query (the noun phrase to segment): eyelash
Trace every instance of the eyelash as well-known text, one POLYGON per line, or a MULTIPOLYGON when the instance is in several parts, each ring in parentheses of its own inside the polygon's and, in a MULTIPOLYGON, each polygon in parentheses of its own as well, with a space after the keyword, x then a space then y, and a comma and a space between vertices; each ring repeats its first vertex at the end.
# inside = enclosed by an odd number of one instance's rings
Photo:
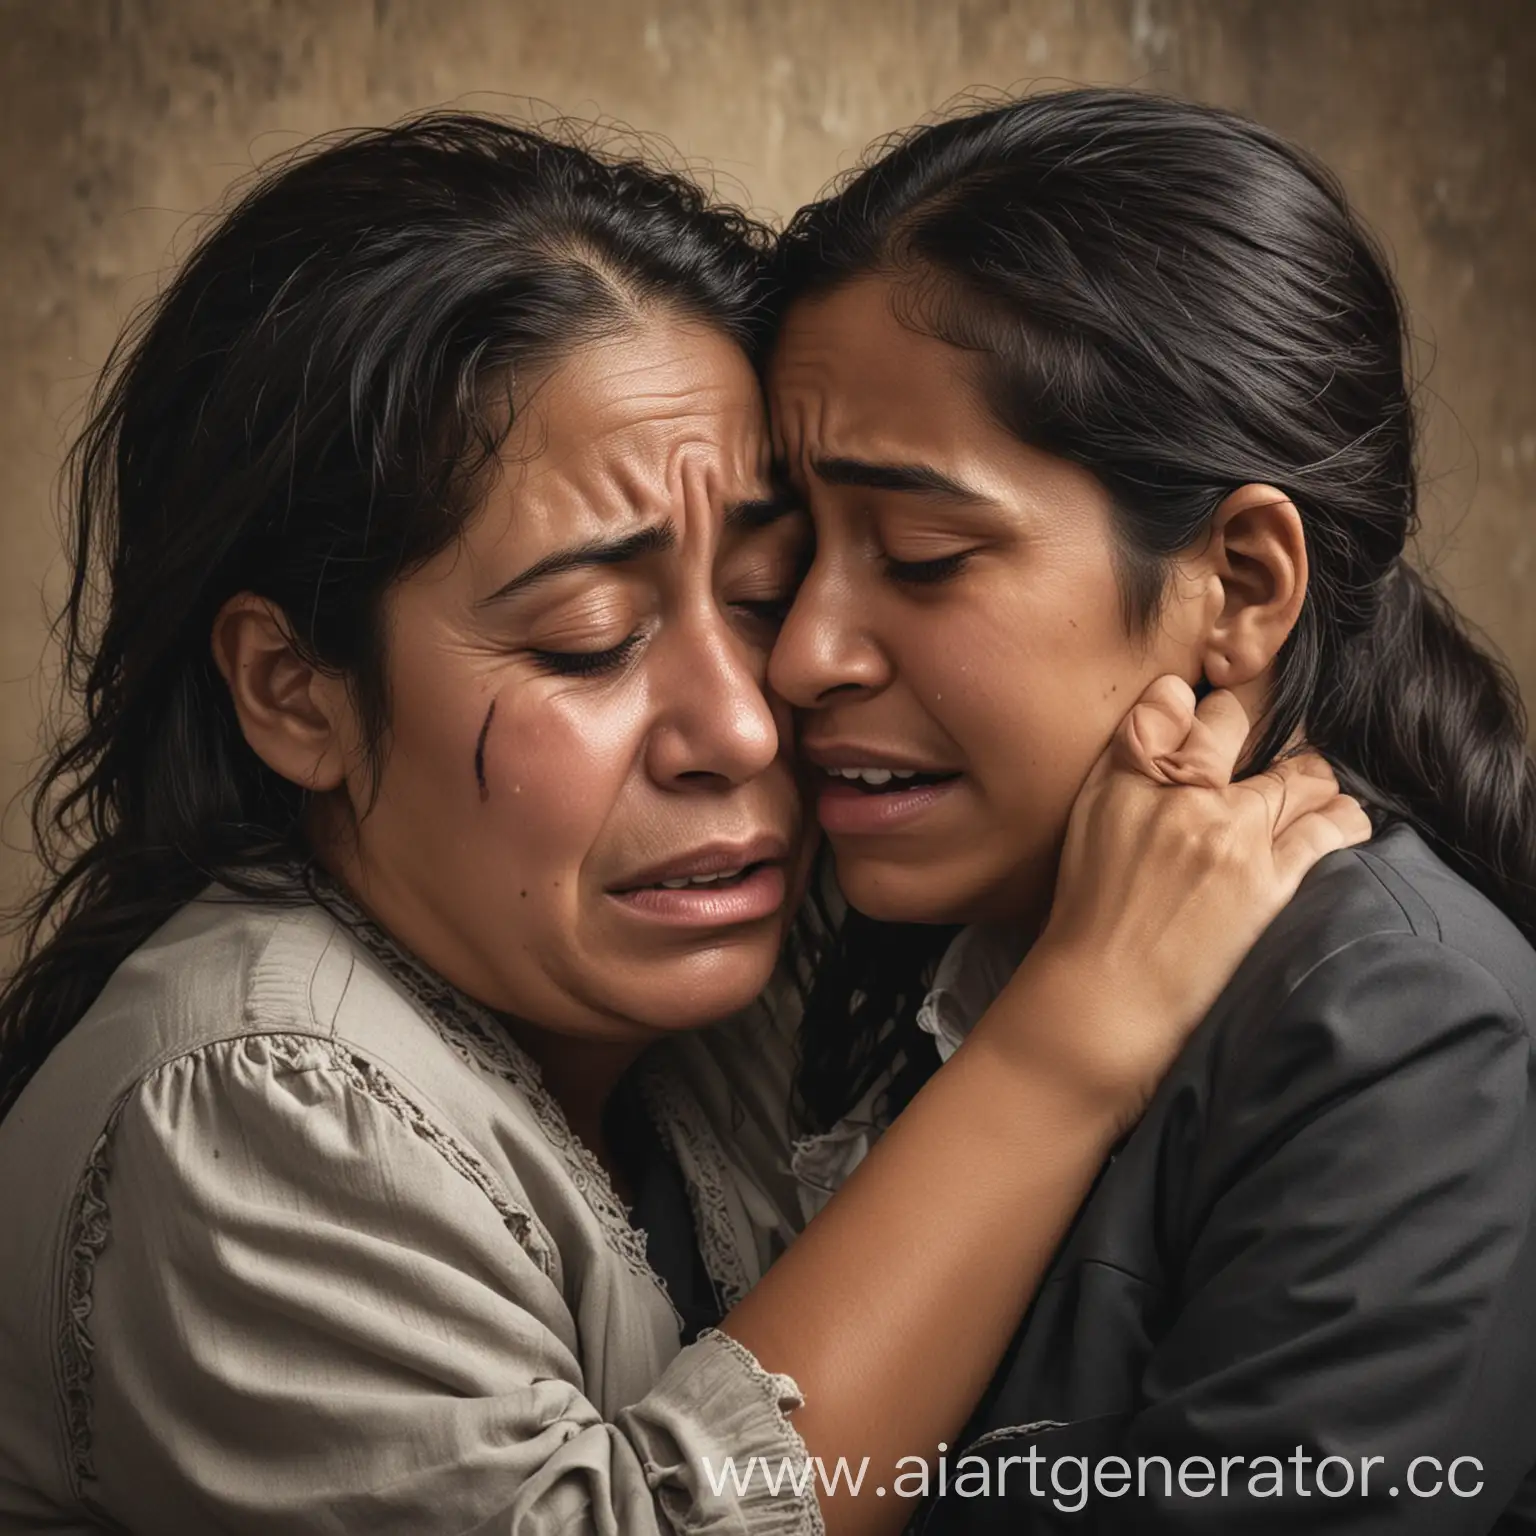
MULTIPOLYGON (((567 652, 533 649, 528 654, 541 669, 554 675, 569 677, 596 677, 618 671, 631 657, 643 638, 638 631, 616 646, 601 651, 567 652)), ((783 598, 739 601, 732 605, 758 621, 778 627, 782 624, 792 600, 789 595, 783 598)))
POLYGON ((793 593, 778 598, 754 600, 739 600, 731 605, 754 619, 777 627, 783 624, 793 600, 793 593))
POLYGON ((974 551, 967 550, 930 560, 911 562, 897 560, 888 555, 883 557, 885 572, 888 578, 899 583, 916 585, 937 584, 954 576, 964 568, 974 551))
POLYGON ((639 632, 631 635, 618 645, 601 651, 581 652, 564 652, 533 649, 529 654, 541 669, 559 676, 590 677, 617 671, 628 661, 643 637, 639 632))

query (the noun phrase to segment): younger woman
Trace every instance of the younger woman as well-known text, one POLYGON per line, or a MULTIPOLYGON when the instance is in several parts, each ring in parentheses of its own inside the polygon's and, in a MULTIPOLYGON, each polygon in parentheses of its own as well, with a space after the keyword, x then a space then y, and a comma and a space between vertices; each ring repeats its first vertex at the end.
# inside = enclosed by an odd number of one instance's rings
MULTIPOLYGON (((1087 89, 1020 100, 915 131, 793 222, 779 253, 788 307, 769 373, 776 437, 815 519, 816 558, 773 651, 770 681, 801 710, 800 748, 821 775, 815 802, 852 915, 805 1017, 803 1096, 824 1130, 798 1164, 816 1190, 832 1189, 993 1000, 1047 917, 1075 795, 1124 707, 1158 673, 1233 691, 1258 723, 1246 751, 1247 785, 1300 742, 1320 750, 1380 818, 1372 844, 1324 863, 1244 962, 1086 1204, 971 1432, 986 1453, 929 1528, 1043 1532, 1075 1507, 1078 1530, 1346 1532, 1531 1530, 1505 1508, 1536 1504, 1536 1103, 1531 1052, 1536 1009, 1536 787, 1513 687, 1402 556, 1415 519, 1414 437, 1401 305, 1385 266, 1326 172, 1271 134, 1230 114, 1146 95, 1087 89), (1118 1482, 1113 1469, 1151 1455, 1176 1471, 1118 1482)), ((1164 899, 1177 909, 1188 894, 1170 869, 1164 899)))

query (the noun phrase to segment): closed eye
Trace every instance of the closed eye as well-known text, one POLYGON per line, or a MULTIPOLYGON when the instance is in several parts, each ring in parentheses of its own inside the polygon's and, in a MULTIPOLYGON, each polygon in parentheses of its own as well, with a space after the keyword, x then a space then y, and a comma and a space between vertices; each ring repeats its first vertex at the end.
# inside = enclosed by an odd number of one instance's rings
POLYGON ((643 637, 638 631, 615 646, 596 651, 561 651, 533 649, 528 653, 542 670, 561 676, 592 677, 617 671, 630 659, 643 637))
POLYGON ((733 601, 731 606, 757 621, 778 627, 782 625, 793 602, 793 593, 774 598, 733 601))
POLYGON ((949 555, 922 561, 902 561, 888 555, 883 557, 885 573, 892 581, 914 585, 937 584, 959 573, 976 551, 964 550, 949 555))

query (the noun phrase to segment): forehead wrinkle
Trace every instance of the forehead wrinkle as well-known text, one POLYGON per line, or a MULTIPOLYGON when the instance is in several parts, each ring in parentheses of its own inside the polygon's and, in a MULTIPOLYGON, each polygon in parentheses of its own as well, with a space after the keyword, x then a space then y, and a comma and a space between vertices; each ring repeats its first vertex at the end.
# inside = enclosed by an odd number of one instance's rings
POLYGON ((786 441, 784 446, 790 466, 808 481, 810 456, 827 441, 831 413, 838 393, 830 384, 832 349, 817 330, 806 341, 804 322, 781 343, 769 370, 769 410, 786 441))
MULTIPOLYGON (((750 498, 764 482, 768 456, 761 396, 753 374, 725 371, 711 362, 712 352, 675 351, 665 356, 636 356, 619 346, 591 349, 564 381, 577 409, 553 428, 547 450, 529 466, 529 479, 544 479, 545 520, 570 528, 582 522, 607 525, 678 510, 698 499, 683 487, 683 468, 696 461, 704 466, 703 487, 750 498)), ((545 402, 553 416, 556 402, 545 402)))
POLYGON ((602 380, 604 388, 609 390, 633 380, 649 382, 615 392, 607 401, 607 406, 620 408, 666 404, 695 397, 726 394, 732 388, 719 374, 690 357, 681 367, 677 355, 661 359, 641 357, 624 366, 603 369, 602 380))
POLYGON ((828 391, 809 388, 777 387, 777 380, 772 399, 772 410, 784 440, 786 468, 807 484, 811 478, 810 467, 827 437, 828 391))
MULTIPOLYGON (((703 415, 723 415, 723 401, 736 391, 740 381, 727 378, 712 362, 708 334, 696 338, 683 334, 674 350, 634 355, 635 334, 584 349, 557 376, 562 395, 569 395, 584 420, 579 429, 555 427, 556 435, 575 439, 564 446, 578 452, 614 434, 666 429, 668 424, 703 415)), ((554 414, 553 401, 545 405, 554 414)))
MULTIPOLYGON (((525 497, 537 496, 553 508, 564 502, 574 513, 584 509, 602 521, 640 509, 647 503, 675 498, 680 464, 685 457, 704 456, 710 460, 712 476, 720 482, 742 475, 749 433, 720 435, 705 425, 680 433, 675 426, 652 419, 627 422, 593 434, 563 455, 547 455, 526 466, 519 489, 525 497)), ((760 443, 757 458, 764 457, 760 443)))
POLYGON ((760 464, 748 464, 742 445, 725 444, 725 452, 717 451, 716 444, 682 440, 673 444, 664 469, 669 488, 675 487, 677 501, 683 512, 685 538, 689 530, 698 529, 707 535, 702 542, 712 548, 723 533, 727 506, 769 492, 770 488, 760 464))
POLYGON ((671 390, 653 389, 598 403, 597 410, 598 421, 586 435, 589 440, 609 438, 620 433, 651 435, 674 431, 691 421, 727 422, 741 414, 741 406, 730 404, 733 389, 719 381, 699 381, 686 387, 671 390))
POLYGON ((644 449, 674 441, 680 432, 692 440, 705 441, 712 435, 708 424, 722 418, 725 412, 698 400, 690 408, 658 409, 660 401, 677 402, 692 398, 694 391, 688 395, 658 396, 644 402, 634 397, 605 410, 576 449, 627 456, 633 448, 644 449), (615 439, 627 439, 617 444, 615 439))
MULTIPOLYGON (((801 438, 795 457, 805 471, 806 448, 815 445, 817 458, 848 458, 872 462, 949 461, 938 451, 948 437, 914 405, 930 381, 924 378, 939 355, 949 360, 951 349, 904 328, 892 311, 886 280, 868 278, 793 306, 770 367, 771 400, 790 428, 799 427, 801 438)), ((946 387, 943 415, 947 417, 959 402, 946 387)))
MULTIPOLYGON (((823 483, 816 462, 845 460, 871 465, 925 467, 968 488, 964 500, 998 501, 1006 491, 985 455, 978 457, 974 430, 985 426, 969 398, 948 398, 940 422, 923 414, 912 418, 889 405, 889 379, 841 379, 836 369, 810 363, 778 369, 772 382, 771 407, 783 434, 788 458, 805 483, 823 483)), ((824 483, 842 485, 839 477, 824 483)))

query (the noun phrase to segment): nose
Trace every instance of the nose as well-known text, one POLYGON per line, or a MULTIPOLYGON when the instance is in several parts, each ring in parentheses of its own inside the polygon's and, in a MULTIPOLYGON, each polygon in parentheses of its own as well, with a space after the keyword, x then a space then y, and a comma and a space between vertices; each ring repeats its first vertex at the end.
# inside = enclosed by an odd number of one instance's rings
POLYGON ((869 625, 867 596, 841 565, 819 549, 779 633, 769 659, 768 679, 771 689, 799 709, 816 709, 846 695, 880 691, 889 681, 889 664, 869 625))
POLYGON ((724 616, 714 615, 709 621, 675 631, 660 686, 664 691, 662 706, 648 743, 648 766, 654 781, 669 788, 685 788, 696 784, 742 785, 766 770, 778 757, 780 742, 778 724, 763 687, 761 652, 751 652, 732 631, 724 616))

